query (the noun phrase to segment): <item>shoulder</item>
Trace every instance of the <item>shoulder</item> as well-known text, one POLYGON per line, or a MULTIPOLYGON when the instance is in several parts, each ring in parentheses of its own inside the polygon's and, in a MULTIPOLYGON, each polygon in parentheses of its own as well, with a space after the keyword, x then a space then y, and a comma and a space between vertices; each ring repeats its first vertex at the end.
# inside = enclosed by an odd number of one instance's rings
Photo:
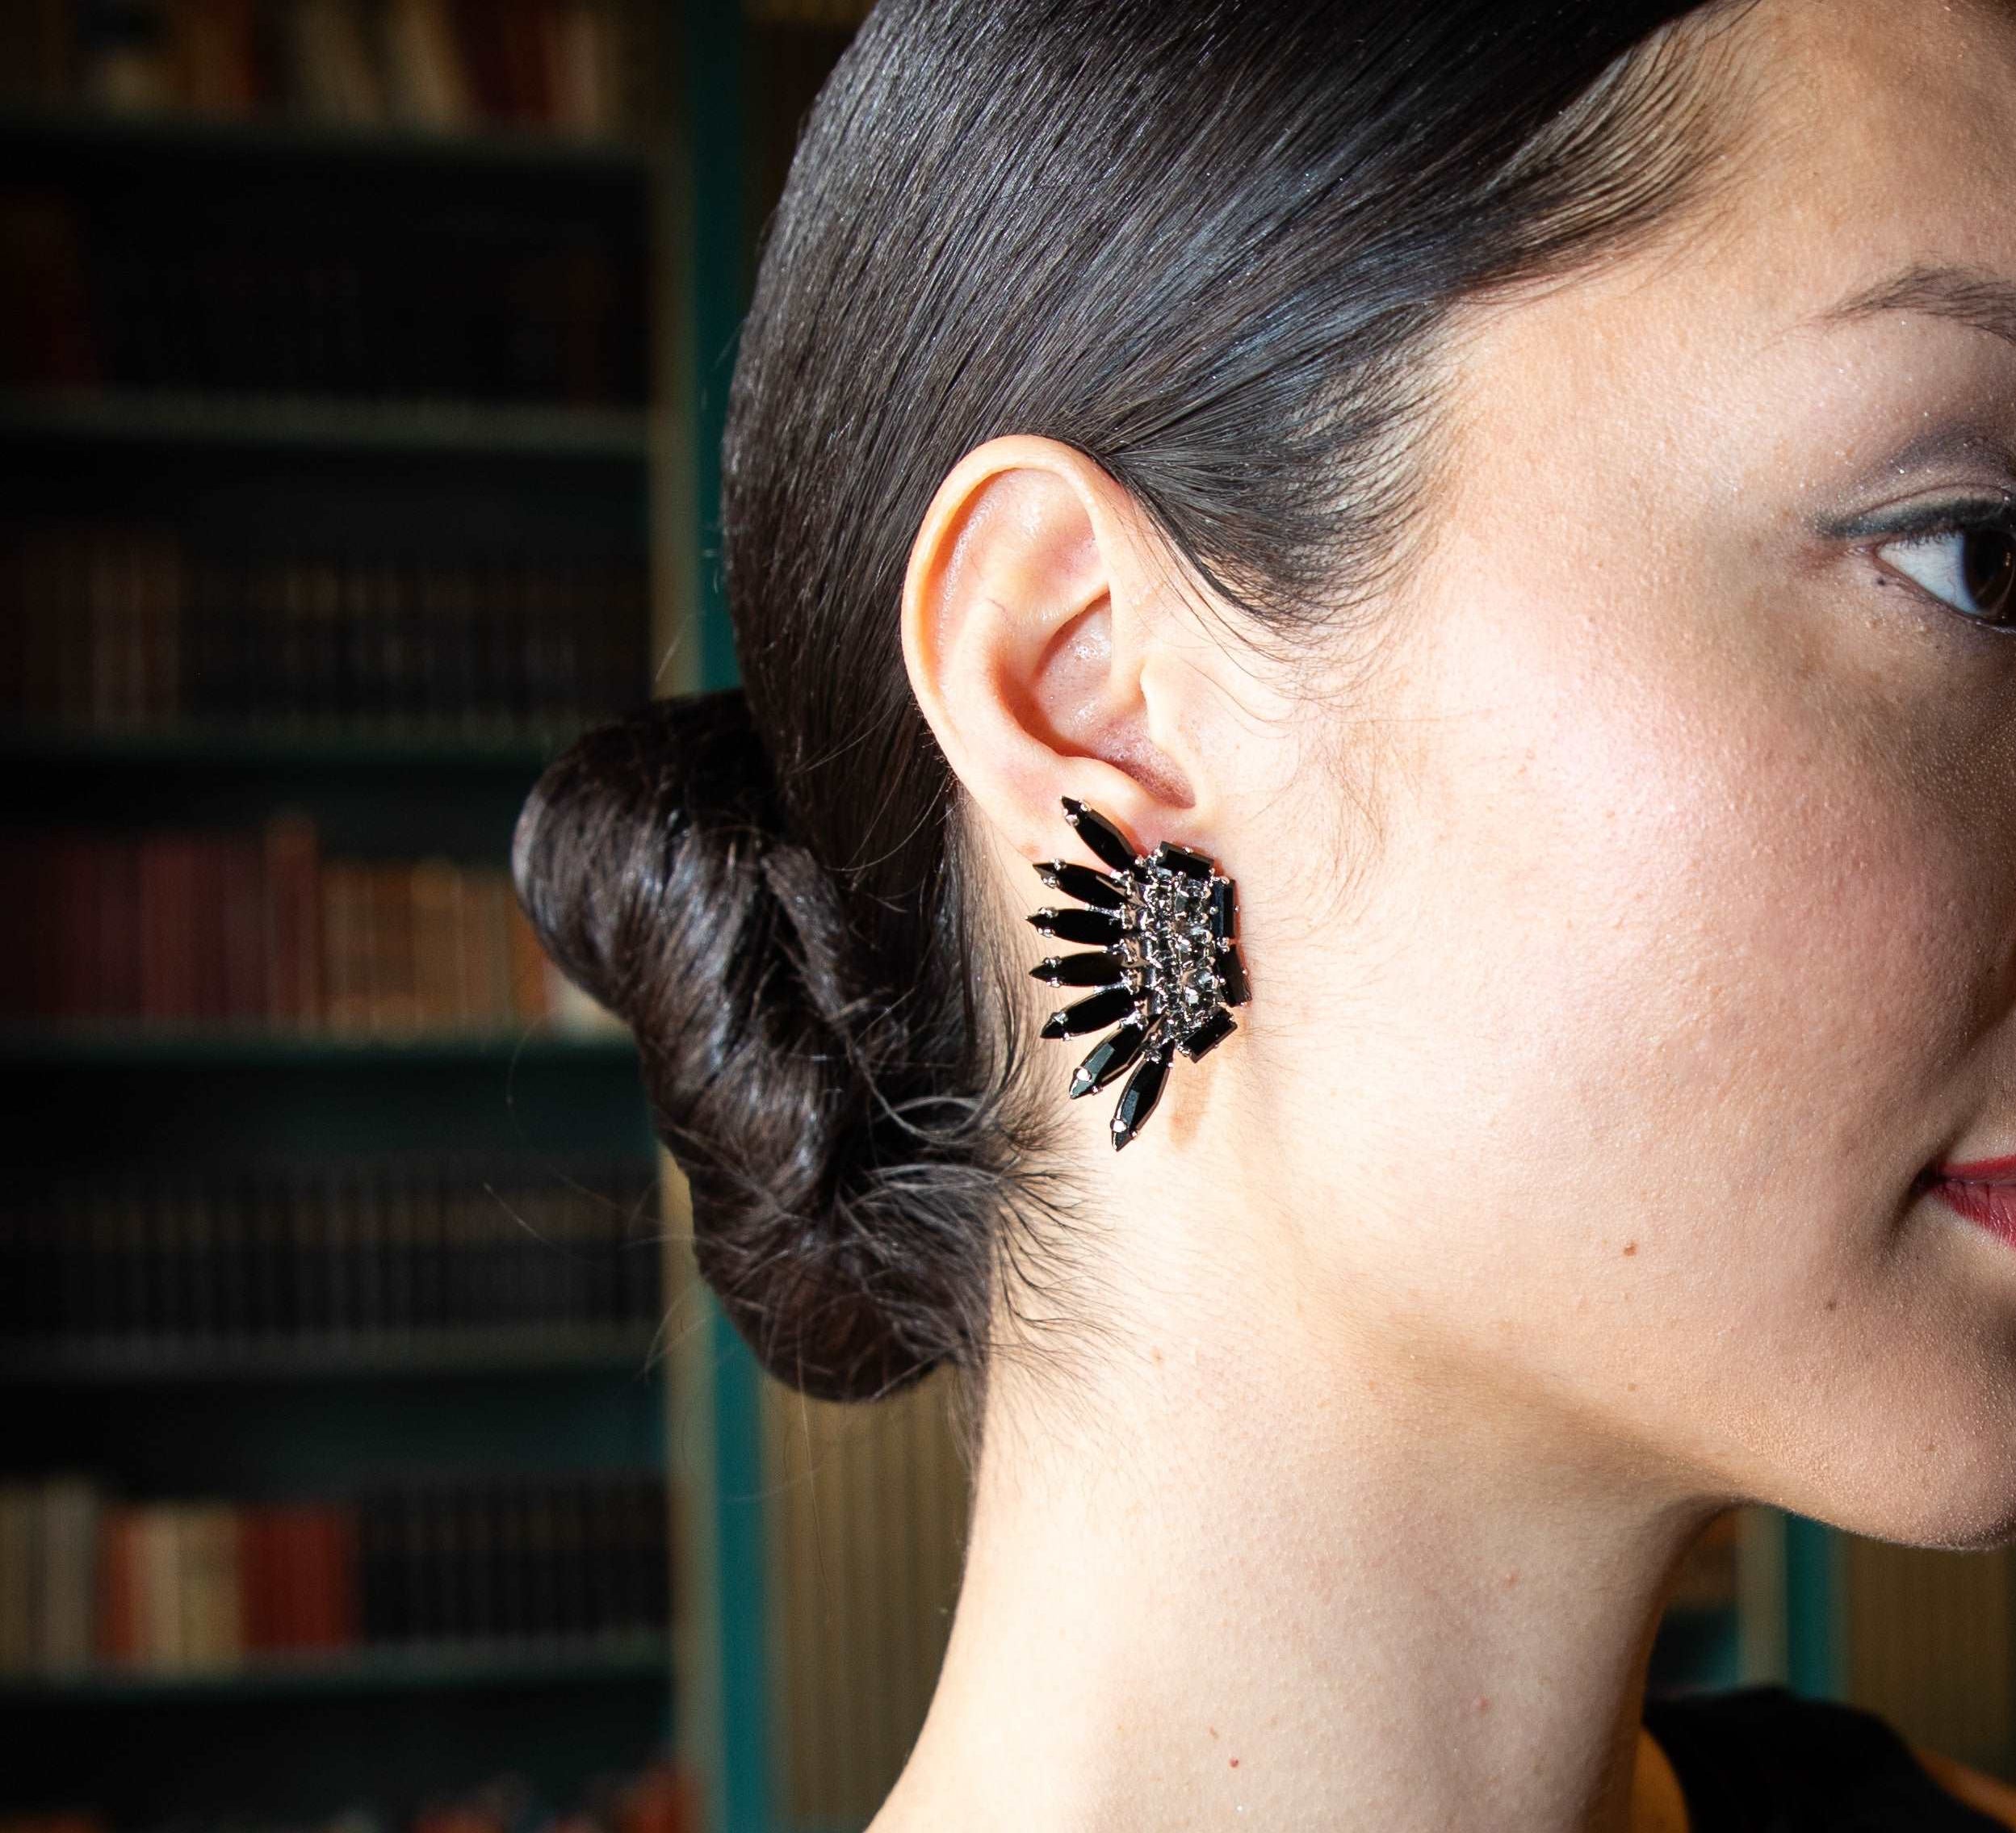
POLYGON ((1937 1784, 1972 1808, 2013 1829, 2016 1829, 2016 1785, 1946 1755, 1913 1743, 1908 1746, 1913 1755, 1937 1784))

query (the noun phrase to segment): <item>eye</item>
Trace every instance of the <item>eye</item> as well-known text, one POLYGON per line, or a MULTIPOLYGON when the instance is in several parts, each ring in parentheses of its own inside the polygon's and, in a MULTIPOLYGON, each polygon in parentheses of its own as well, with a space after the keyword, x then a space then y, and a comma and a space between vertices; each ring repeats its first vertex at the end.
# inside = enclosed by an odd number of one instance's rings
POLYGON ((2016 517, 2008 503, 1954 506, 1930 510, 1918 525, 1874 548, 1884 563, 1969 620, 1993 628, 2016 631, 2016 517))

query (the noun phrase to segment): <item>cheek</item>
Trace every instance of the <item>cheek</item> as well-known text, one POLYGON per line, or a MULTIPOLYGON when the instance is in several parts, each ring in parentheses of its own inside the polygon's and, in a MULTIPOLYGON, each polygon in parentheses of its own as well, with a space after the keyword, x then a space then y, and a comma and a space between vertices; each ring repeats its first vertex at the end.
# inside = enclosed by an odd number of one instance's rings
POLYGON ((1497 1022, 1540 1024, 1529 1096, 1552 1088, 1564 1099, 1559 1118, 1582 1123, 1574 1155, 1617 1169, 1650 1160, 1679 1161, 1714 1185, 1754 1191, 1779 1178, 1859 1175, 1903 1151, 1897 1101, 1926 1085, 1968 1026, 1968 928, 1952 917, 1971 894, 1964 851, 1939 819, 1884 775, 1842 732, 1733 683, 1614 678, 1607 693, 1527 703, 1516 767, 1491 794, 1497 816, 1469 837, 1496 891, 1510 971, 1497 1022))
MULTIPOLYGON (((1418 1267, 1423 1307, 1530 1376, 1534 1369, 1710 1466, 1770 1445, 1850 1463, 1872 1419, 1915 1430, 1895 1399, 1902 1362, 1945 1404, 2005 1328, 1985 1298, 1971 1322, 1952 1312, 1953 1262, 1904 1227, 1914 1172, 1968 1114, 1959 1077, 1978 1058, 2006 963, 2010 887, 1992 869, 1973 808, 1892 708, 1880 718, 1839 673, 1640 629, 1636 648, 1592 637, 1594 619, 1515 604, 1479 608, 1433 672, 1433 747, 1391 823, 1395 871, 1377 912, 1383 1008, 1424 1015, 1406 1041, 1406 1094, 1385 1105, 1380 1163, 1394 1168, 1468 1164, 1461 1256, 1418 1267), (1788 1407, 1814 1408, 1788 1435, 1788 1407), (1540 1315, 1572 1328, 1535 1332, 1540 1315)), ((1435 1211, 1426 1184, 1398 1194, 1386 1245, 1403 1252, 1404 1218, 1435 1211)))
POLYGON ((1649 1161, 1670 1161, 1719 1185, 1753 1189, 1796 1165, 1802 1182, 1846 1154, 1867 1167, 1909 1152, 1895 1103, 1909 1090, 1917 1107, 1973 1034, 1985 899, 1965 832, 1948 809, 1913 788, 1908 759, 1880 753, 1862 722, 1815 686, 1676 648, 1599 651, 1532 608, 1513 607, 1473 631, 1457 673, 1443 673, 1444 745, 1424 837, 1437 880, 1463 885, 1460 914, 1473 935, 1461 988, 1475 1037, 1513 1047, 1518 1097, 1493 1105, 1527 1157, 1557 1142, 1557 1170, 1593 1167, 1605 1182, 1649 1161))

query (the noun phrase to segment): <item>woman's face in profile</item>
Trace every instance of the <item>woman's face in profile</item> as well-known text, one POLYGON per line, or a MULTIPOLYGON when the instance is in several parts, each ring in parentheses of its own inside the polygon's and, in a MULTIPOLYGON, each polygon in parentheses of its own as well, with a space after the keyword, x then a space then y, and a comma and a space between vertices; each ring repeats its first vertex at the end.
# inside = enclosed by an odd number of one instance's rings
MULTIPOLYGON (((1435 1364, 1485 1411, 1540 1388, 1677 1487, 1759 1496, 1879 1536, 1959 1546, 2016 1530, 2016 1248, 1918 1186, 1929 1164, 2016 1154, 2016 8, 1924 0, 1766 0, 1733 26, 1762 88, 1741 176, 1684 237, 1553 292, 1476 312, 1450 350, 1457 429, 1438 534, 1385 696, 1368 711, 1386 770, 1377 862, 1347 930, 1283 940, 1280 971, 1314 1021, 1297 1035, 1280 1176, 1314 1181, 1357 1238, 1334 1298, 1403 1337, 1415 1372, 1435 1364)), ((1306 897, 1307 858, 1276 864, 1247 899, 1306 897)), ((1265 932, 1247 923, 1259 1022, 1265 932)))

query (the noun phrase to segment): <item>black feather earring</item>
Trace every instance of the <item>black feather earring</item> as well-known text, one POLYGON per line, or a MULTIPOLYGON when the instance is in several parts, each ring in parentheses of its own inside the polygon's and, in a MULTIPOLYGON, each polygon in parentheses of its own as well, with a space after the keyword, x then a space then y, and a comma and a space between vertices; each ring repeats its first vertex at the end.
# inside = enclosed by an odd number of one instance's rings
POLYGON ((1032 976, 1054 985, 1097 990, 1050 1015, 1040 1034, 1059 1039, 1117 1025, 1075 1071, 1068 1093, 1071 1099, 1101 1089, 1134 1064, 1110 1125, 1116 1151, 1135 1138, 1160 1096, 1173 1051, 1196 1060, 1238 1027, 1228 1009, 1247 1003, 1248 985, 1237 946, 1235 884, 1208 857, 1163 841, 1151 855, 1138 855, 1113 823, 1073 796, 1062 798, 1066 818, 1111 872, 1059 861, 1035 862, 1044 883, 1088 908, 1039 909, 1026 919, 1038 930, 1063 941, 1092 945, 1096 951, 1050 957, 1030 971, 1032 976))

